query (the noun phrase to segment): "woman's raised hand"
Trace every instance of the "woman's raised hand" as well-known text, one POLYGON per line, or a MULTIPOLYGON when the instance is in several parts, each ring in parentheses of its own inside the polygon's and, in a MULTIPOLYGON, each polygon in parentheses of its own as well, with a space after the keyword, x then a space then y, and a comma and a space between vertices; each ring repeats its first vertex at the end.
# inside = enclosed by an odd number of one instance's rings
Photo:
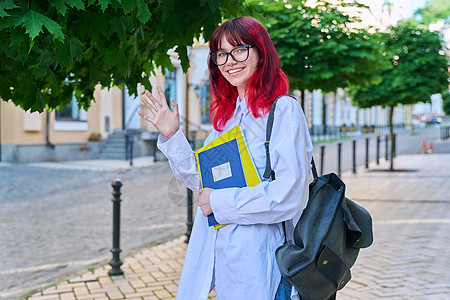
POLYGON ((168 107, 165 95, 161 87, 158 86, 157 89, 160 96, 161 104, 147 89, 144 94, 150 99, 151 103, 148 102, 146 98, 142 98, 142 102, 152 113, 154 117, 152 118, 145 115, 141 112, 137 112, 142 118, 148 121, 154 125, 162 135, 169 139, 177 132, 180 126, 179 116, 178 105, 172 98, 171 103, 173 107, 173 111, 168 107))

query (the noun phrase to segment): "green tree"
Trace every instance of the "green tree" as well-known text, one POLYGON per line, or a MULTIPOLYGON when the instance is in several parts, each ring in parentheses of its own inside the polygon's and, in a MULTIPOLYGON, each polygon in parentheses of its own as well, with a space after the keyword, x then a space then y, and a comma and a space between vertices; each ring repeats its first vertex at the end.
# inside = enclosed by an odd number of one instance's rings
POLYGON ((319 88, 324 92, 336 91, 339 87, 344 88, 351 84, 364 85, 380 79, 374 69, 378 67, 378 44, 370 38, 368 31, 361 26, 358 15, 351 16, 343 12, 363 7, 353 1, 333 1, 333 5, 326 1, 317 1, 314 7, 306 5, 307 1, 281 1, 277 2, 254 0, 250 2, 255 9, 267 18, 267 27, 281 60, 282 68, 289 76, 292 89, 299 89, 302 93, 302 106, 304 102, 305 90, 312 91, 319 88))
MULTIPOLYGON (((449 83, 448 60, 444 53, 438 33, 429 31, 426 27, 416 27, 410 22, 403 22, 383 33, 378 34, 379 43, 382 47, 381 56, 389 63, 381 73, 382 81, 378 84, 371 84, 367 86, 351 86, 348 90, 354 101, 359 107, 366 108, 378 105, 389 108, 389 115, 390 135, 393 140, 393 110, 399 104, 414 104, 420 101, 427 102, 433 94, 446 90, 449 83)), ((391 142, 391 154, 390 169, 393 170, 393 144, 391 142)))
POLYGON ((450 15, 450 1, 446 0, 434 0, 430 1, 427 1, 424 8, 419 9, 415 11, 414 16, 421 16, 421 23, 427 24, 434 23, 439 20, 443 20, 450 15))
POLYGON ((446 90, 442 93, 443 107, 443 109, 446 115, 449 116, 450 116, 450 91, 446 90))
POLYGON ((207 39, 221 21, 222 16, 231 17, 239 14, 244 11, 243 0, 166 0, 162 1, 144 0, 55 0, 43 1, 3 0, 0 4, 0 96, 5 102, 9 100, 27 110, 42 112, 45 108, 50 109, 65 105, 69 102, 74 93, 81 107, 88 108, 92 100, 95 86, 100 83, 102 87, 127 86, 131 94, 136 94, 138 82, 150 89, 149 77, 157 67, 173 69, 167 50, 175 48, 185 72, 189 65, 187 49, 202 33, 207 39))

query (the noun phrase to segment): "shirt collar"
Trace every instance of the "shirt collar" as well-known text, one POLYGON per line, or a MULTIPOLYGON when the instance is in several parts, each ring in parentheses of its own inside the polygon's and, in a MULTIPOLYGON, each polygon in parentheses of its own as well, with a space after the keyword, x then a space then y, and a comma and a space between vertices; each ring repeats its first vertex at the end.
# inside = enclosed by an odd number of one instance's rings
POLYGON ((245 97, 242 101, 238 95, 238 97, 236 102, 236 106, 235 110, 233 114, 233 118, 234 118, 241 112, 245 115, 247 115, 249 112, 249 110, 247 106, 246 99, 245 97))

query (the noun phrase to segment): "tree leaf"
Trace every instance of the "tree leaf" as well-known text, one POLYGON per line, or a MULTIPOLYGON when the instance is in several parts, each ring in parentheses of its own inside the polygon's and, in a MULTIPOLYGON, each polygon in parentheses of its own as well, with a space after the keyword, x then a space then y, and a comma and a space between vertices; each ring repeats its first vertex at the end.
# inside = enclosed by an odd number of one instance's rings
POLYGON ((66 13, 68 8, 66 5, 64 0, 49 0, 50 5, 51 5, 56 8, 57 12, 63 16, 65 16, 66 13))
POLYGON ((52 34, 59 40, 63 40, 64 36, 62 32, 62 27, 57 23, 44 15, 32 10, 25 9, 20 11, 22 12, 18 16, 16 20, 16 25, 22 25, 26 29, 26 33, 33 39, 38 36, 42 32, 43 32, 42 28, 43 26, 52 34))
POLYGON ((77 38, 73 36, 72 36, 70 40, 70 52, 71 56, 74 61, 79 61, 82 59, 83 51, 82 49, 83 45, 81 41, 77 38))
POLYGON ((129 0, 127 1, 123 1, 122 4, 123 10, 125 14, 128 14, 137 7, 138 3, 137 2, 139 1, 135 0, 129 0))
POLYGON ((67 5, 72 8, 75 8, 81 10, 85 10, 85 5, 82 0, 64 0, 67 5))
POLYGON ((70 70, 73 66, 74 63, 72 57, 70 49, 70 43, 67 38, 66 38, 64 43, 60 43, 62 44, 58 47, 57 56, 57 57, 59 61, 59 65, 63 68, 69 69, 70 70))
POLYGON ((151 17, 151 14, 148 7, 147 2, 148 1, 143 0, 139 0, 137 4, 138 8, 138 19, 144 24, 148 22, 151 17))
POLYGON ((13 0, 4 0, 0 2, 0 17, 2 18, 8 16, 10 16, 4 11, 10 9, 17 8, 17 6, 15 5, 13 0))
MULTIPOLYGON (((109 4, 110 6, 111 2, 110 0, 98 0, 98 4, 100 5, 102 11, 105 12, 105 11, 109 4)), ((128 1, 123 1, 126 2, 128 1)))
POLYGON ((38 63, 37 64, 33 66, 35 76, 38 78, 45 76, 48 71, 48 70, 50 63, 51 58, 51 54, 49 51, 45 50, 44 50, 41 55, 38 59, 38 63))

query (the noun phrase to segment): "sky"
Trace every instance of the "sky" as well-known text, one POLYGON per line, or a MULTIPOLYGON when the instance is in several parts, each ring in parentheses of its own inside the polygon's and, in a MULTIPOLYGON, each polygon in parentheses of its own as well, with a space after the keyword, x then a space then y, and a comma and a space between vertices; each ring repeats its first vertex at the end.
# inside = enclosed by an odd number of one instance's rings
MULTIPOLYGON (((428 0, 409 0, 410 6, 411 13, 410 11, 410 16, 413 16, 414 11, 415 11, 420 8, 423 8, 425 5, 427 1, 428 0)), ((404 1, 408 1, 408 0, 404 0, 404 1)))

